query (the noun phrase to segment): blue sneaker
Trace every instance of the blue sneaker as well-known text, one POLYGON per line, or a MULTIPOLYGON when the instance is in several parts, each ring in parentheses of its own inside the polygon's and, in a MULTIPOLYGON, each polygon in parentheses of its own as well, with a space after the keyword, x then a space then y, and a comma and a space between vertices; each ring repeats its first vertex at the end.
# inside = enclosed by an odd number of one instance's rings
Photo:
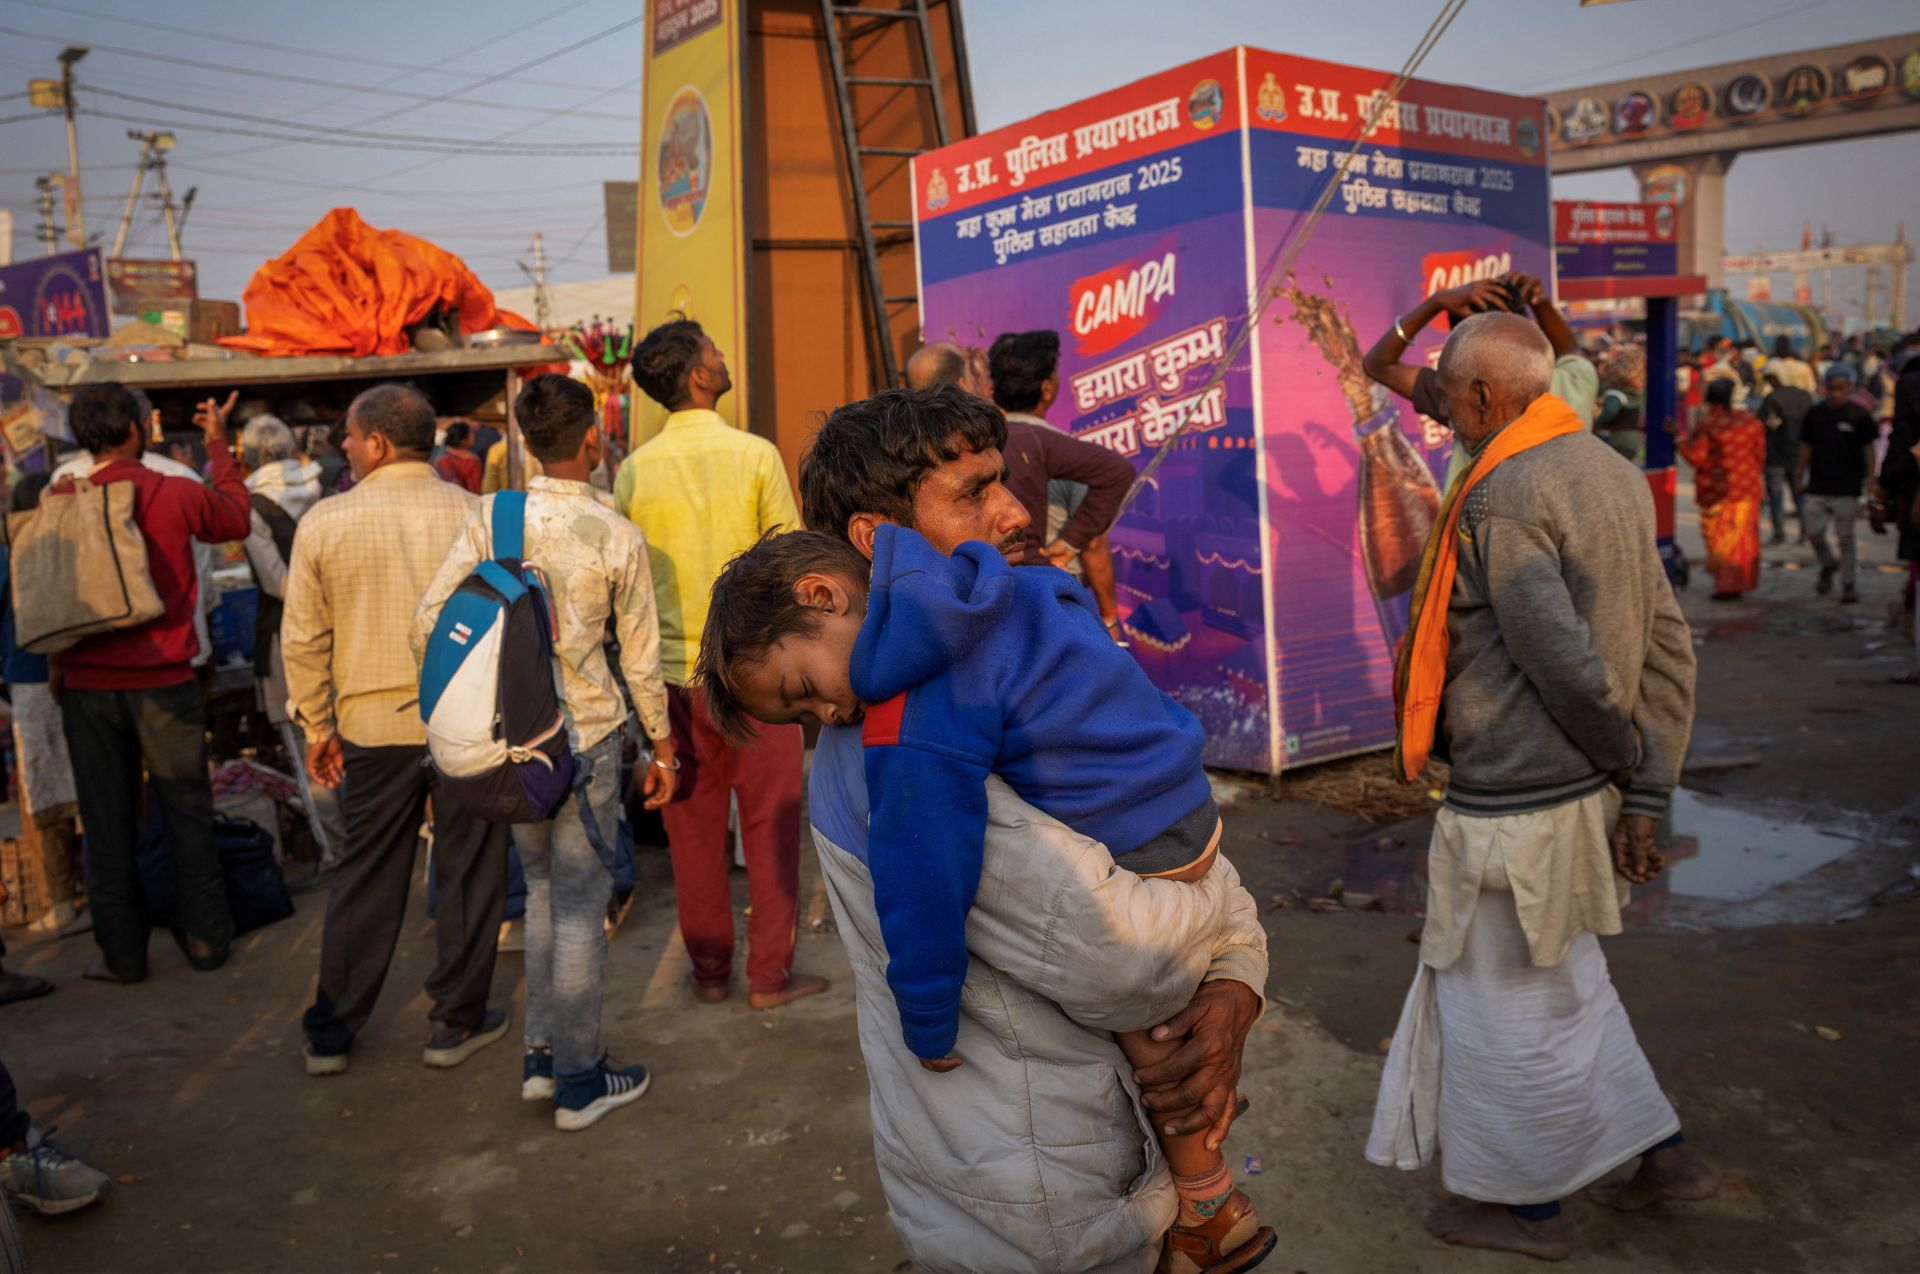
POLYGON ((0 1162, 0 1191, 10 1201, 44 1215, 60 1215, 93 1204, 110 1186, 109 1177, 74 1156, 67 1148, 37 1130, 29 1130, 25 1151, 16 1151, 0 1162))
POLYGON ((650 1083, 650 1075, 642 1064, 613 1068, 604 1057, 593 1072, 585 1079, 564 1081, 558 1085, 555 1124, 560 1131, 578 1131, 589 1127, 612 1110, 636 1100, 646 1092, 650 1083))
POLYGON ((524 1057, 521 1095, 524 1101, 553 1100, 556 1094, 552 1050, 547 1047, 528 1048, 524 1057))

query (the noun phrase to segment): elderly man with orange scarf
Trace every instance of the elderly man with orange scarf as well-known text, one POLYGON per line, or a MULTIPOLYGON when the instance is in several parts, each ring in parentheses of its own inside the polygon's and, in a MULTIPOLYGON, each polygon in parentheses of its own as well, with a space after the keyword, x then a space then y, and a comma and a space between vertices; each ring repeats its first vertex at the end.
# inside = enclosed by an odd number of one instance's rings
POLYGON ((1593 1200, 1626 1210, 1715 1194, 1719 1180, 1681 1141, 1679 1119, 1658 1084, 1609 979, 1597 936, 1619 933, 1629 884, 1651 880, 1663 867, 1653 832, 1677 781, 1690 734, 1695 669, 1691 637, 1656 554, 1653 506, 1644 477, 1549 391, 1554 352, 1538 329, 1517 315, 1485 313, 1456 324, 1437 367, 1452 426, 1471 463, 1452 483, 1427 546, 1396 673, 1400 777, 1416 779, 1431 752, 1453 767, 1429 851, 1430 894, 1418 968, 1386 1061, 1367 1158, 1410 1170, 1440 1158, 1448 1197, 1427 1216, 1427 1229, 1446 1242, 1561 1260, 1570 1250, 1560 1201, 1637 1157, 1633 1176, 1589 1193, 1593 1200))

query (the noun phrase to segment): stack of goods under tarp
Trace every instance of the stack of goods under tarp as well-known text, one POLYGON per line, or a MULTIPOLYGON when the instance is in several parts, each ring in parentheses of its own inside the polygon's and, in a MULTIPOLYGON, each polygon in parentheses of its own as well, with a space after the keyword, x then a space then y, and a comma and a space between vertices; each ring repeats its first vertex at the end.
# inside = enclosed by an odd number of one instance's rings
POLYGON ((427 241, 396 230, 375 230, 352 209, 338 207, 327 214, 283 255, 259 267, 244 292, 247 331, 220 341, 227 347, 268 356, 335 355, 358 357, 407 353, 416 348, 415 333, 443 322, 462 335, 502 326, 532 331, 533 325, 520 316, 497 308, 491 291, 456 256, 427 241))

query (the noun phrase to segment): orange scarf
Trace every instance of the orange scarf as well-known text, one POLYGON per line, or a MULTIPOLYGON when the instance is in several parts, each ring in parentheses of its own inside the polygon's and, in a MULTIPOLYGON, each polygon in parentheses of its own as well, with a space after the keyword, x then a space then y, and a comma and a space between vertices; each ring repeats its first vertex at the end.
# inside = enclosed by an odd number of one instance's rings
POLYGON ((1445 497, 1435 531, 1428 537, 1414 590, 1408 631, 1397 655, 1394 688, 1399 731, 1394 760, 1396 775, 1402 783, 1413 783, 1429 758, 1443 693, 1449 650, 1446 618, 1457 566, 1458 520, 1467 494, 1502 462, 1526 450, 1560 436, 1583 431, 1585 427, 1562 398, 1544 393, 1517 419, 1496 433, 1472 466, 1457 479, 1445 497))

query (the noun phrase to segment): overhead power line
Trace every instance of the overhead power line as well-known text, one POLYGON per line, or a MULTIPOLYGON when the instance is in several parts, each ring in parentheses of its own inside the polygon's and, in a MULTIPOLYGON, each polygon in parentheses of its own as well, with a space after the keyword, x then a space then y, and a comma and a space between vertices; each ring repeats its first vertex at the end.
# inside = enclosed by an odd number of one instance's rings
MULTIPOLYGON (((187 36, 214 42, 277 52, 318 60, 367 65, 392 70, 467 79, 479 78, 475 73, 443 70, 438 63, 425 65, 407 63, 349 53, 323 50, 165 24, 115 13, 84 9, 65 3, 50 3, 45 0, 12 0, 17 6, 48 11, 67 17, 80 16, 102 19, 140 28, 187 36)), ((573 89, 585 87, 574 82, 560 80, 528 79, 527 83, 550 87, 573 89)), ((330 87, 341 87, 338 81, 299 81, 325 83, 330 87)), ((120 51, 95 43, 94 48, 103 51, 120 51)), ((68 41, 50 37, 34 35, 60 44, 68 41)), ((293 80, 297 78, 286 74, 267 77, 293 80)), ((201 64, 220 70, 234 69, 211 64, 201 64)))
MULTIPOLYGON (((456 92, 430 98, 423 105, 447 101, 464 93, 507 79, 522 72, 593 44, 646 21, 647 17, 644 8, 641 13, 585 37, 561 48, 528 60, 506 70, 485 77, 456 92)), ((385 114, 358 121, 355 127, 361 127, 393 118, 407 108, 398 108, 385 114)))
POLYGON ((1629 57, 1558 73, 1554 79, 1527 86, 1526 92, 1549 91, 1573 86, 1578 78, 1597 72, 1628 65, 1643 63, 1649 58, 1674 50, 1711 42, 1720 42, 1732 35, 1831 4, 1835 0, 1809 0, 1797 6, 1730 27, 1722 27, 1700 36, 1685 40, 1664 42, 1657 47, 1629 57))
POLYGON ((524 158, 567 156, 623 157, 638 154, 638 144, 594 144, 486 143, 437 144, 424 142, 399 142, 325 136, 277 133, 259 129, 194 122, 160 122, 145 116, 83 108, 77 112, 84 116, 138 124, 184 134, 197 131, 259 138, 291 144, 310 144, 373 150, 420 151, 447 155, 491 154, 524 158))
MULTIPOLYGON (((88 84, 80 86, 82 91, 113 99, 166 110, 176 110, 251 123, 255 125, 309 132, 319 135, 392 142, 410 141, 464 148, 488 148, 492 145, 486 139, 445 137, 405 133, 364 131, 356 128, 307 123, 263 116, 255 112, 239 112, 156 99, 88 84)), ((578 141, 566 144, 585 147, 610 146, 623 153, 635 149, 634 143, 578 141)))
MULTIPOLYGON (((337 78, 330 79, 277 71, 273 72, 94 42, 91 51, 282 84, 302 84, 337 90, 345 88, 354 92, 405 99, 413 105, 397 109, 394 113, 431 103, 452 103, 467 107, 501 110, 544 116, 569 114, 587 118, 586 112, 499 102, 484 98, 465 100, 462 95, 475 88, 496 83, 515 74, 511 71, 475 78, 471 83, 450 93, 434 94, 392 88, 371 84, 344 84, 337 78)), ((0 25, 0 34, 37 40, 56 45, 67 43, 62 38, 0 25)), ((609 112, 593 112, 592 117, 631 122, 631 116, 609 112)), ((578 44, 559 52, 572 51, 578 44)), ((560 85, 571 89, 577 85, 560 85)))

